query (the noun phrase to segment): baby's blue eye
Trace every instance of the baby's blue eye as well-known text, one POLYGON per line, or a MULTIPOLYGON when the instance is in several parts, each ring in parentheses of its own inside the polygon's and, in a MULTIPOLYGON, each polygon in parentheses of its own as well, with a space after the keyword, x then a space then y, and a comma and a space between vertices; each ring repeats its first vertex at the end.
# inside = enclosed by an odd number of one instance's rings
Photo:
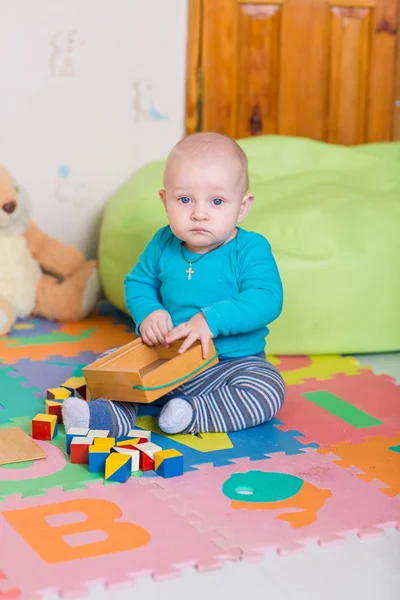
POLYGON ((186 197, 180 197, 179 200, 182 204, 188 204, 190 202, 190 198, 186 197))
POLYGON ((212 203, 217 206, 221 206, 224 202, 223 200, 219 198, 216 198, 212 200, 212 203))

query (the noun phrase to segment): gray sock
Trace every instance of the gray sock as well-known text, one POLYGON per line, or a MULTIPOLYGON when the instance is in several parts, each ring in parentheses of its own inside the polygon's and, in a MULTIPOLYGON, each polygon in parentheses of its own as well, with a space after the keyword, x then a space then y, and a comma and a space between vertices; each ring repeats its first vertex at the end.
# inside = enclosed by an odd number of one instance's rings
POLYGON ((158 420, 158 424, 161 430, 169 434, 175 434, 180 433, 187 429, 191 423, 193 418, 193 409, 190 403, 182 398, 177 397, 168 401, 161 411, 158 420))

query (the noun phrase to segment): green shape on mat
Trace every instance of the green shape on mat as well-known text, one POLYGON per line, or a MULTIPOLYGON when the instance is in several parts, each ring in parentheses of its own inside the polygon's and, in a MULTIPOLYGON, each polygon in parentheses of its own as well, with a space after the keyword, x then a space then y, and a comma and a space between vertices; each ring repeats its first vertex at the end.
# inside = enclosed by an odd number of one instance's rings
POLYGON ((11 469, 9 470, 20 469, 24 469, 30 467, 33 463, 32 459, 27 461, 19 462, 18 463, 4 464, 0 466, 0 468, 11 469))
POLYGON ((298 477, 287 474, 276 472, 266 472, 254 470, 246 473, 236 473, 231 475, 225 482, 222 487, 222 491, 229 499, 237 501, 255 503, 278 502, 295 496, 301 489, 305 481, 298 477))
POLYGON ((34 394, 40 392, 40 389, 35 387, 26 388, 21 384, 26 384, 26 380, 22 377, 17 377, 13 376, 17 371, 11 367, 0 367, 0 380, 1 402, 3 408, 0 412, 0 423, 8 423, 12 418, 26 416, 32 418, 37 414, 41 412, 45 412, 44 401, 36 397, 34 394))
POLYGON ((303 394, 303 396, 315 404, 326 410, 328 412, 357 428, 363 428, 375 426, 383 424, 383 422, 375 418, 341 398, 327 391, 318 391, 303 394))
POLYGON ((61 332, 56 332, 40 335, 33 337, 26 337, 10 338, 6 346, 12 347, 39 345, 62 343, 75 342, 90 338, 90 336, 97 331, 94 329, 88 329, 78 335, 74 335, 61 332))
POLYGON ((390 450, 394 452, 400 453, 400 445, 397 446, 389 447, 389 451, 390 450))
MULTIPOLYGON (((86 365, 87 367, 86 363, 81 363, 83 364, 78 364, 74 365, 75 367, 74 371, 72 372, 71 377, 80 377, 83 375, 82 370, 86 365)), ((70 367, 71 363, 62 362, 54 361, 49 361, 49 365, 50 364, 57 366, 66 366, 70 367)))
MULTIPOLYGON (((95 481, 103 481, 105 485, 119 485, 119 483, 104 481, 104 475, 97 473, 90 473, 88 470, 88 465, 72 464, 70 462, 69 456, 66 456, 66 463, 59 471, 45 476, 32 479, 14 480, 2 480, 0 475, 0 502, 5 500, 6 496, 19 493, 26 497, 40 496, 45 495, 47 490, 57 487, 61 487, 66 491, 82 489, 86 488, 88 483, 95 481)), ((0 429, 18 426, 30 435, 31 431, 31 419, 26 417, 12 419, 14 421, 4 425, 0 425, 0 429)), ((66 442, 66 438, 63 426, 60 426, 58 436, 51 442, 47 442, 55 446, 65 455, 66 442)), ((135 476, 142 476, 139 472, 135 476)))

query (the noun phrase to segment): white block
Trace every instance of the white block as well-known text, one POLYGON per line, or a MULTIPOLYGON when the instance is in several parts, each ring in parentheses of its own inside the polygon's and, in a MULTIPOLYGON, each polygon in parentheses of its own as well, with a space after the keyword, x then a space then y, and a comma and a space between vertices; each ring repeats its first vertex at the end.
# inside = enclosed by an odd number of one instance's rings
POLYGON ((109 431, 107 430, 100 430, 90 429, 87 435, 93 442, 94 438, 107 438, 109 435, 109 431))
POLYGON ((121 447, 114 446, 113 450, 119 453, 124 454, 131 456, 131 460, 132 466, 131 471, 134 472, 138 471, 140 468, 140 453, 138 450, 128 449, 121 447))
POLYGON ((87 436, 89 432, 89 429, 87 428, 79 428, 75 427, 73 428, 69 428, 67 432, 66 431, 66 435, 81 436, 87 436))
POLYGON ((163 449, 159 446, 151 442, 145 442, 147 443, 142 443, 137 445, 136 447, 139 451, 144 453, 148 456, 153 460, 154 460, 155 453, 156 453, 162 450, 163 449))
POLYGON ((76 436, 78 437, 73 437, 71 441, 71 445, 79 444, 80 445, 84 444, 90 446, 88 445, 92 445, 92 441, 90 437, 88 436, 76 436))
POLYGON ((131 429, 129 432, 127 437, 132 438, 146 438, 150 443, 151 437, 151 433, 152 432, 143 430, 137 429, 131 429))

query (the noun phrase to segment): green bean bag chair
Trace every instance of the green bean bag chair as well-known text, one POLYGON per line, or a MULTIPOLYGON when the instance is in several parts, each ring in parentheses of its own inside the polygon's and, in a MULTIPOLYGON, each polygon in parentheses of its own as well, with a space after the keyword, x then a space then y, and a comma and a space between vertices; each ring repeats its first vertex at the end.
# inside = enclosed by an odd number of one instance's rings
MULTIPOLYGON (((256 200, 243 227, 261 232, 271 242, 284 284, 284 308, 282 314, 271 326, 267 342, 267 354, 316 354, 394 351, 400 349, 400 143, 383 143, 348 148, 297 138, 263 136, 239 141, 248 157, 251 184, 256 200)), ((106 206, 101 227, 99 257, 101 276, 106 296, 115 305, 126 312, 122 281, 155 231, 166 224, 166 216, 157 192, 161 186, 164 160, 147 165, 132 175, 111 198, 106 206)))

